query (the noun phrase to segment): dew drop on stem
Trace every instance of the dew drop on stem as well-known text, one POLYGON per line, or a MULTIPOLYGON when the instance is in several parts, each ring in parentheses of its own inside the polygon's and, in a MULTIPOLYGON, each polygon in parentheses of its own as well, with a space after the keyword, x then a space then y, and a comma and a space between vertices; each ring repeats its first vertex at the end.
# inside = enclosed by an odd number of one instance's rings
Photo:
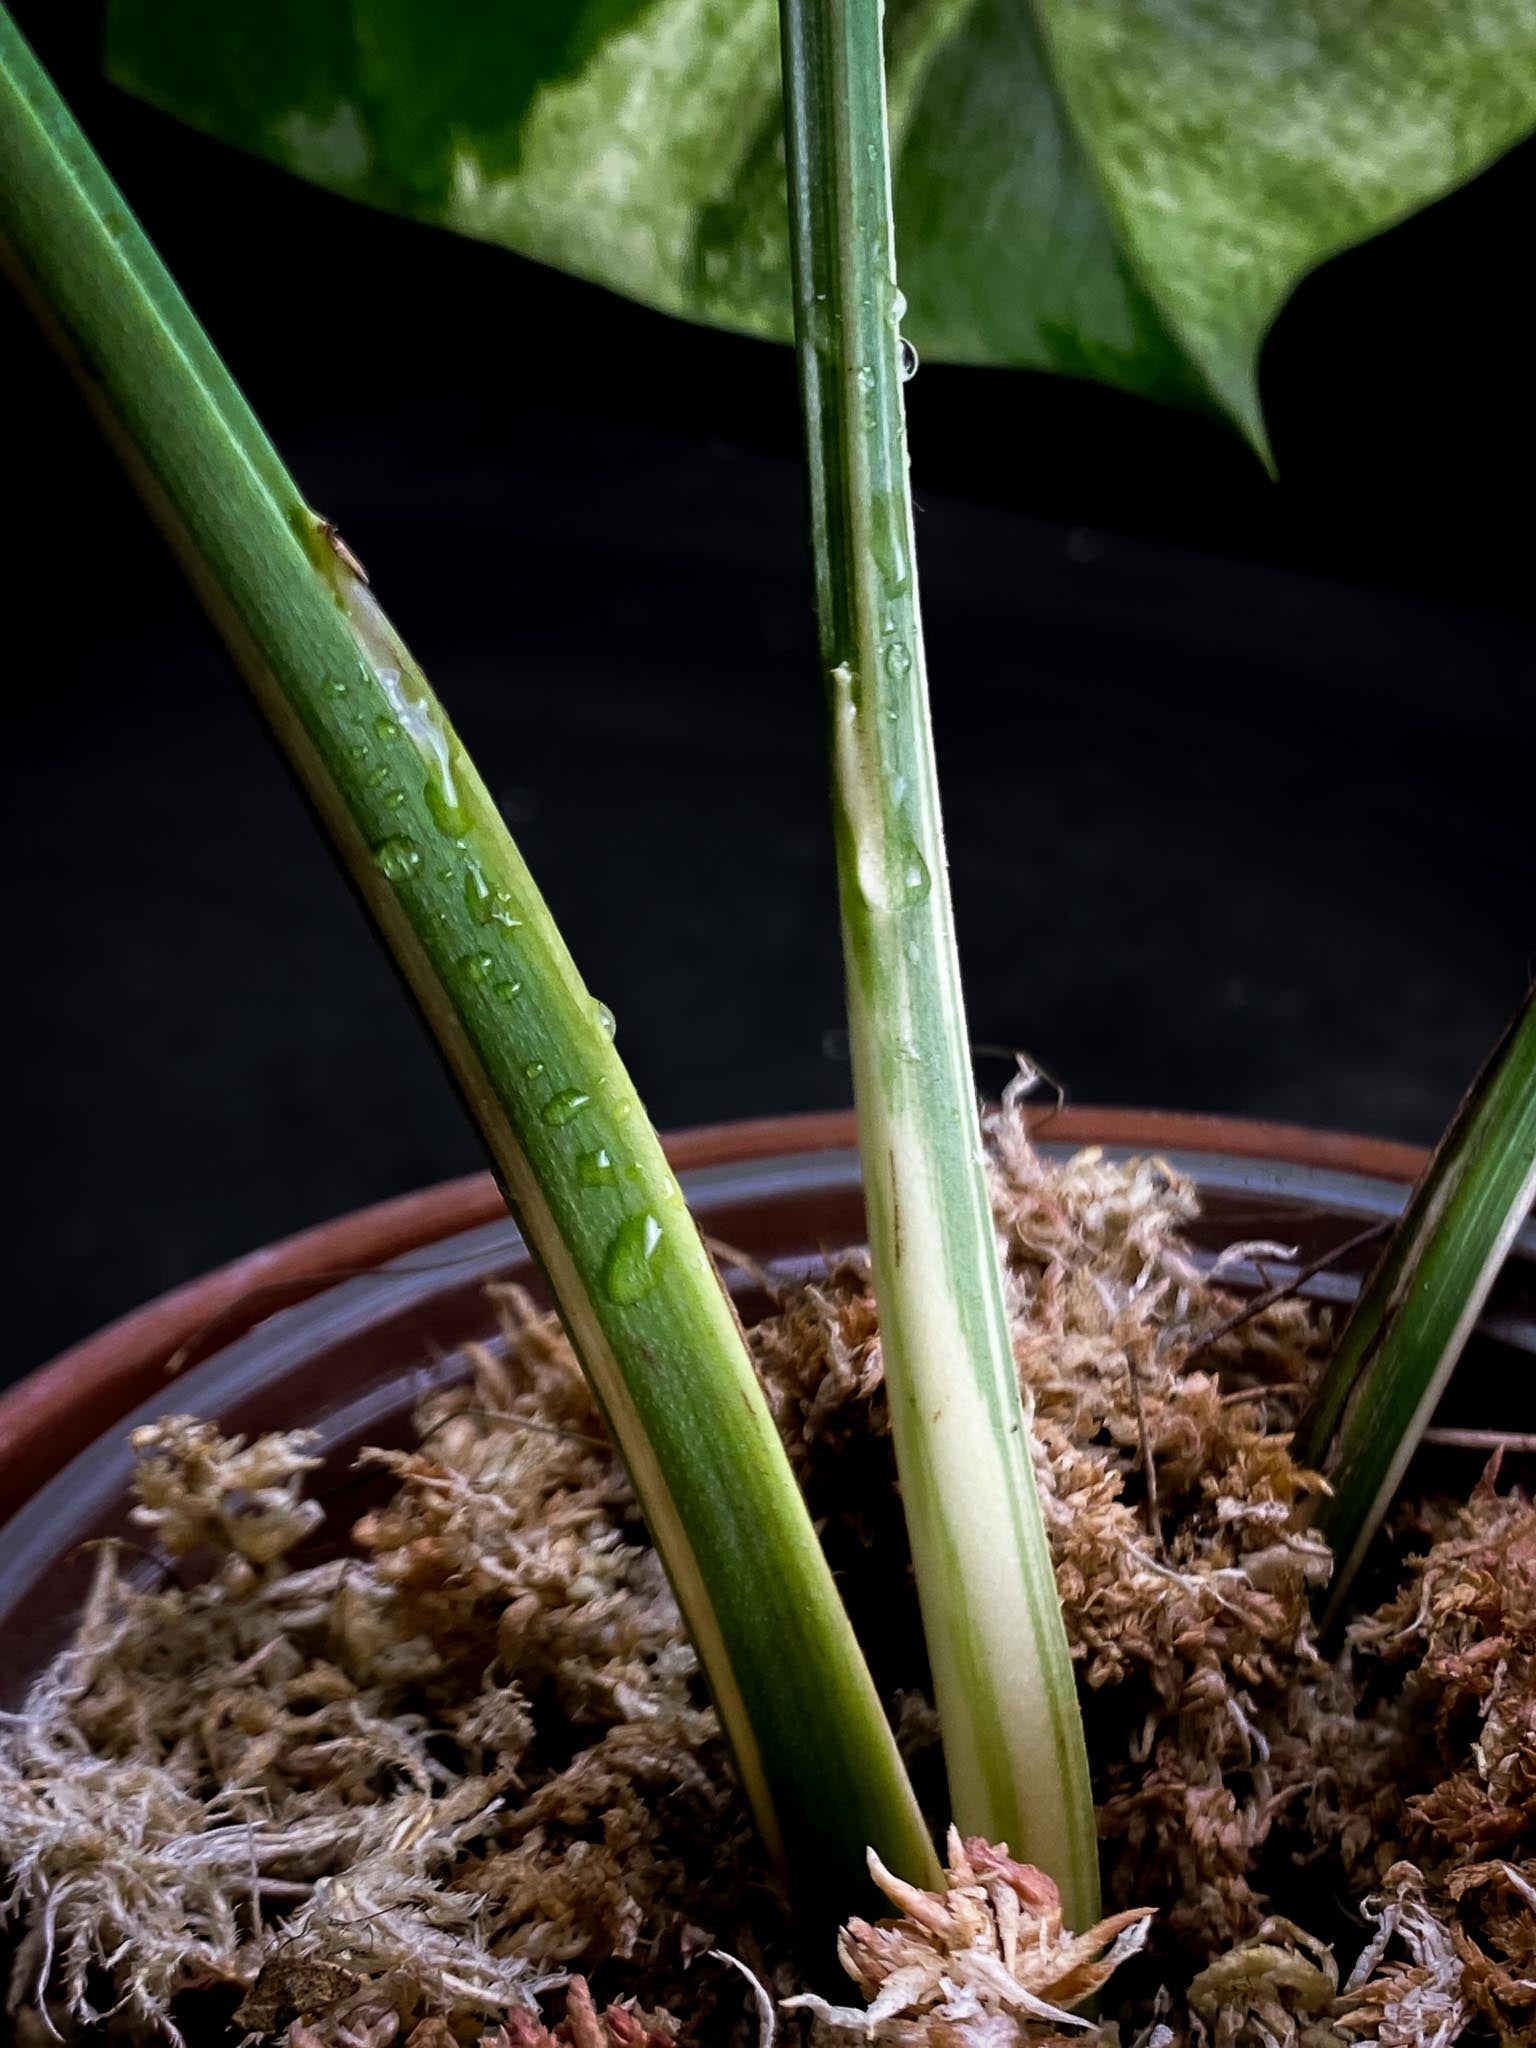
POLYGON ((546 1102, 541 1112, 542 1121, 547 1125, 558 1127, 570 1123, 591 1101, 590 1095, 579 1088, 571 1087, 560 1091, 546 1102))
POLYGON ((374 850, 374 858, 384 876, 392 882, 401 882, 417 871, 421 864, 421 852, 409 838, 401 836, 384 839, 374 850))
POLYGON ((507 931, 520 929, 522 921, 511 910, 511 897, 505 890, 491 887, 476 863, 469 862, 464 879, 464 898, 468 914, 481 925, 496 925, 507 931))
POLYGON ((626 1218, 613 1237, 606 1258, 603 1277, 604 1289, 610 1301, 620 1306, 631 1306, 643 1299, 656 1283, 658 1256, 664 1242, 663 1226, 655 1216, 648 1211, 626 1218))
POLYGON ((440 831, 450 838, 462 839, 469 833, 472 823, 471 815, 458 800, 453 790, 435 777, 429 777, 424 786, 424 799, 429 813, 440 831))

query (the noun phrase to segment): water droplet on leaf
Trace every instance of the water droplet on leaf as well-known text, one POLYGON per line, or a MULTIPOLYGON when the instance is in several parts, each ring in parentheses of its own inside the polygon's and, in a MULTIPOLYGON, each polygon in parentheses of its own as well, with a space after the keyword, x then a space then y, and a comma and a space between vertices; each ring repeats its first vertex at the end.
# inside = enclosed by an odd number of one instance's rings
POLYGON ((574 1087, 565 1089, 550 1098, 541 1111, 542 1120, 550 1126, 562 1126, 572 1121, 591 1100, 590 1095, 582 1090, 574 1087))
POLYGON ((424 787, 424 797, 428 811, 439 830, 449 837, 461 840, 470 831, 472 822, 470 814, 458 801, 452 789, 434 777, 430 777, 424 787))
POLYGON ((620 1306, 634 1305, 644 1298, 655 1284, 657 1257, 664 1240, 663 1226, 651 1213, 643 1212, 625 1219, 614 1236, 607 1255, 603 1279, 605 1291, 611 1301, 620 1306))
POLYGON ((421 852, 408 837, 392 837, 381 842, 374 850, 374 857, 382 873, 392 882, 403 881, 418 869, 421 863, 421 852))
POLYGON ((910 381, 916 374, 920 365, 918 353, 914 346, 904 336, 899 338, 899 365, 901 380, 905 382, 910 381))
POLYGON ((616 1177, 612 1159, 606 1148, 599 1147, 582 1154, 577 1163, 578 1178, 585 1186, 596 1186, 613 1183, 616 1177))
POLYGON ((491 888, 477 864, 471 863, 466 871, 464 885, 465 904, 469 914, 480 924, 495 924, 506 930, 520 929, 521 921, 510 910, 510 897, 505 890, 491 888))

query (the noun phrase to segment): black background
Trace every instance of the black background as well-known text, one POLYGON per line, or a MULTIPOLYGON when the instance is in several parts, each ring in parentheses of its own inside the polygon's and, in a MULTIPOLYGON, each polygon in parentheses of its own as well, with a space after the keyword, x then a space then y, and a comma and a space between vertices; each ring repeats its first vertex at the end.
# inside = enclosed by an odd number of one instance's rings
MULTIPOLYGON (((1524 303, 1536 156, 1528 145, 1461 193, 1306 282, 1277 324, 1262 370, 1282 482, 1276 487, 1223 428, 1057 380, 926 366, 909 391, 927 627, 973 1036, 1028 1047, 1081 1098, 1252 1113, 1428 1140, 1526 983, 1536 931, 1530 884, 1533 706, 1529 489, 1535 415, 1524 303)), ((361 212, 244 160, 113 93, 97 75, 98 10, 58 0, 17 9, 315 503, 341 525, 478 755, 662 1125, 845 1103, 839 972, 790 360, 785 351, 686 328, 497 252, 361 212)), ((15 1372, 165 1286, 296 1227, 478 1163, 461 1113, 229 670, 64 380, 14 304, 0 303, 7 487, 5 815, 14 1270, 6 1367, 15 1372)))

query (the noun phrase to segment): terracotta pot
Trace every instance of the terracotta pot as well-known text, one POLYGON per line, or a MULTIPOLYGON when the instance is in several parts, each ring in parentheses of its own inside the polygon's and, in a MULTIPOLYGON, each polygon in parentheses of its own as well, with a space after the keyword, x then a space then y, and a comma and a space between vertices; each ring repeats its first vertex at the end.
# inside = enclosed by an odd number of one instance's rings
MULTIPOLYGON (((67 1352, 0 1399, 0 1515, 10 1515, 0 1546, 0 1631, 8 1649, 0 1696, 7 1705, 66 1637, 90 1571, 89 1545, 104 1536, 127 1535, 128 1427, 173 1409, 194 1412, 243 1431, 305 1426, 320 1431, 328 1461, 316 1480, 338 1529, 353 1517, 368 1486, 350 1470, 361 1442, 406 1442, 412 1406, 427 1388, 458 1374, 463 1343, 495 1334, 483 1287, 491 1277, 537 1282, 489 1176, 476 1176, 363 1210, 239 1261, 162 1298, 67 1352)), ((1281 1126, 1191 1116, 1074 1108, 1042 1122, 1037 1137, 1053 1153, 1092 1143, 1162 1154, 1201 1183, 1205 1208, 1196 1243, 1212 1251, 1237 1239, 1280 1238, 1305 1262, 1396 1211, 1423 1158, 1414 1148, 1281 1126)), ((863 1219, 851 1116, 839 1114, 735 1124, 681 1134, 667 1147, 694 1210, 711 1237, 788 1267, 813 1264, 824 1250, 860 1239, 863 1219)), ((1528 1231, 1488 1305, 1482 1359, 1536 1352, 1536 1244, 1528 1231)), ((1499 1426, 1529 1429, 1530 1418, 1510 1412, 1510 1374, 1491 1381, 1486 1370, 1460 1374, 1447 1403, 1456 1420, 1479 1422, 1478 1388, 1496 1388, 1499 1426)), ((1308 1285, 1320 1297, 1348 1298, 1371 1254, 1364 1246, 1308 1285)))

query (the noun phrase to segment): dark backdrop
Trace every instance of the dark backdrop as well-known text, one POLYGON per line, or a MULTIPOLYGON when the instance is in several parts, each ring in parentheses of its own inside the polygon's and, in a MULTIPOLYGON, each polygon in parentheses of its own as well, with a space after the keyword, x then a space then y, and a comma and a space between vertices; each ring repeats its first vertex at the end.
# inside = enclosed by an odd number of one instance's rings
MULTIPOLYGON (((1533 704, 1527 506, 1534 425, 1521 274, 1536 173, 1528 148, 1440 206, 1308 281, 1281 319, 1263 366, 1282 483, 1276 487, 1222 428, 1051 379, 926 367, 909 391, 927 621, 960 928, 976 1040, 1025 1045, 1083 1098, 1251 1113, 1430 1139, 1529 975, 1533 704)), ((849 1095, 788 353, 686 328, 501 254, 351 209, 183 131, 99 82, 95 8, 52 0, 18 8, 316 504, 340 523, 479 756, 662 1125, 844 1103, 849 1095)), ((476 1164, 475 1141, 230 672, 51 359, 10 302, 0 304, 9 506, 5 869, 12 941, 13 1372, 178 1279, 306 1223, 476 1164)))

